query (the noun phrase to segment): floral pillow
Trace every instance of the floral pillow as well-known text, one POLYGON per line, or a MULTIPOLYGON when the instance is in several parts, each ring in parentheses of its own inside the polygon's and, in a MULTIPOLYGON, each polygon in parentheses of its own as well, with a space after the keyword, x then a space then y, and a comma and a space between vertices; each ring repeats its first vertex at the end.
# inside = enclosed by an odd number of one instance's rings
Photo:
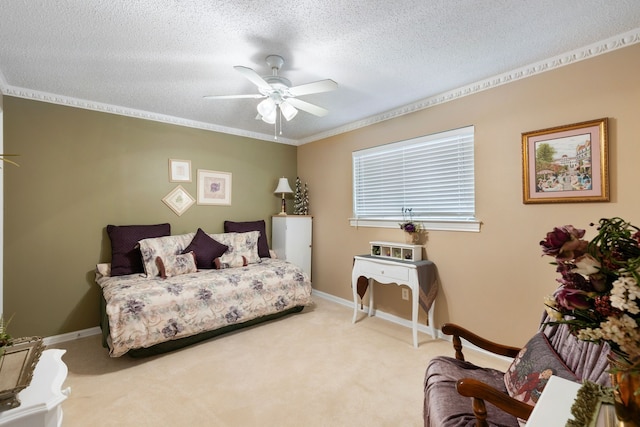
POLYGON ((159 275, 159 270, 156 261, 157 257, 165 258, 183 253, 184 249, 188 246, 195 236, 195 233, 189 233, 185 234, 154 238, 139 240, 139 248, 142 255, 142 261, 147 278, 152 278, 159 275))
POLYGON ((266 235, 266 225, 264 220, 238 222, 228 221, 224 221, 224 228, 225 232, 235 232, 240 233, 254 231, 260 231, 260 236, 258 240, 258 253, 259 257, 264 257, 269 258, 271 256, 266 235))
POLYGON ((551 375, 555 375, 571 381, 579 382, 580 380, 566 365, 559 357, 544 334, 539 332, 523 347, 510 366, 504 376, 505 386, 510 396, 530 405, 535 405, 539 398, 551 375))
POLYGON ((251 231, 253 232, 241 233, 224 233, 227 234, 233 234, 233 236, 227 244, 230 248, 220 258, 220 262, 224 264, 234 263, 236 258, 241 257, 245 257, 248 264, 261 262, 258 254, 257 243, 260 235, 260 231, 251 231))
POLYGON ((189 252, 185 254, 170 255, 163 258, 159 257, 156 258, 156 262, 160 275, 164 279, 170 277, 185 274, 197 272, 196 260, 194 252, 189 252))
POLYGON ((243 267, 248 265, 246 257, 242 256, 234 256, 236 257, 226 259, 226 262, 222 262, 220 258, 214 258, 213 264, 216 269, 222 269, 239 267, 243 267))

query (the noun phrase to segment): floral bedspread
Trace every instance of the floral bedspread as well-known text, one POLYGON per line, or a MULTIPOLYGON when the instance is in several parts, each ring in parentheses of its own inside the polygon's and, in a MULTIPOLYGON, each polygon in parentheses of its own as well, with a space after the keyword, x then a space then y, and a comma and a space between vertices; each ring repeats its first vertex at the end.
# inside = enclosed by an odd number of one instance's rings
POLYGON ((109 277, 97 274, 96 281, 101 286, 106 302, 106 310, 109 320, 110 335, 108 340, 111 357, 119 357, 131 349, 144 348, 160 343, 216 329, 232 324, 245 322, 260 317, 311 303, 311 283, 309 277, 299 267, 282 260, 265 258, 261 262, 243 267, 214 270, 205 270, 173 277, 149 279, 140 275, 132 275, 109 277))

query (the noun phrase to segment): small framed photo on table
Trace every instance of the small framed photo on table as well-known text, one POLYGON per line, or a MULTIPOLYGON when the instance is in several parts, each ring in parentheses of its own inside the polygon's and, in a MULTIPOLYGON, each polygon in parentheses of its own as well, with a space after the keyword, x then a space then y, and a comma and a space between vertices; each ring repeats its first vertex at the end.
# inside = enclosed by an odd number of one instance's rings
POLYGON ((191 173, 191 161, 187 160, 169 159, 169 182, 192 182, 191 173))

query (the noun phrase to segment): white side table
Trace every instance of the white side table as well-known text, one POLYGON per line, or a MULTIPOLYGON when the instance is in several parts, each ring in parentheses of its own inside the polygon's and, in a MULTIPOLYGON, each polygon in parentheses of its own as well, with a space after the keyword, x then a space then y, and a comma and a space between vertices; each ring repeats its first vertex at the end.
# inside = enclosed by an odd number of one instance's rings
POLYGON ((0 426, 23 427, 61 427, 63 414, 61 404, 70 395, 70 387, 62 390, 62 386, 67 376, 68 370, 62 359, 65 350, 51 349, 43 352, 35 368, 30 385, 18 394, 19 399, 21 403, 19 407, 0 412, 0 426))
MULTIPOLYGON (((413 343, 414 347, 418 348, 417 329, 420 289, 427 290, 435 285, 435 265, 430 261, 403 261, 367 255, 354 256, 354 263, 352 271, 352 283, 354 302, 353 324, 357 321, 358 303, 357 280, 362 276, 369 280, 368 292, 369 298, 368 316, 373 316, 374 291, 373 293, 372 279, 382 284, 389 284, 406 285, 411 289, 412 299, 412 323, 413 343), (422 279, 423 282, 427 281, 430 283, 421 283, 419 269, 428 270, 428 274, 424 275, 430 279, 422 279)), ((428 320, 432 337, 435 338, 434 319, 434 305, 432 301, 428 311, 428 320)))

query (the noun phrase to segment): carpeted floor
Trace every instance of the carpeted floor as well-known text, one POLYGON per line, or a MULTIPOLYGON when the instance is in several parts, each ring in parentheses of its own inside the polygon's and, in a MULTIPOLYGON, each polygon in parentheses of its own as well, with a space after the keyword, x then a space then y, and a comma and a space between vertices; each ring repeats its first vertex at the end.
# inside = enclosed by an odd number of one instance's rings
MULTIPOLYGON (((450 343, 419 334, 420 348, 413 349, 410 329, 361 313, 357 324, 351 324, 352 309, 316 296, 314 305, 297 314, 229 334, 171 353, 144 359, 135 359, 125 356, 113 360, 101 345, 99 336, 93 336, 55 346, 68 350, 62 358, 70 370, 64 387, 71 387, 71 396, 62 404, 65 427, 135 426, 214 426, 218 427, 257 426, 422 426, 423 375, 428 361, 438 354, 454 355, 450 343)), ((483 354, 466 351, 467 360, 505 370, 507 363, 483 354)))

